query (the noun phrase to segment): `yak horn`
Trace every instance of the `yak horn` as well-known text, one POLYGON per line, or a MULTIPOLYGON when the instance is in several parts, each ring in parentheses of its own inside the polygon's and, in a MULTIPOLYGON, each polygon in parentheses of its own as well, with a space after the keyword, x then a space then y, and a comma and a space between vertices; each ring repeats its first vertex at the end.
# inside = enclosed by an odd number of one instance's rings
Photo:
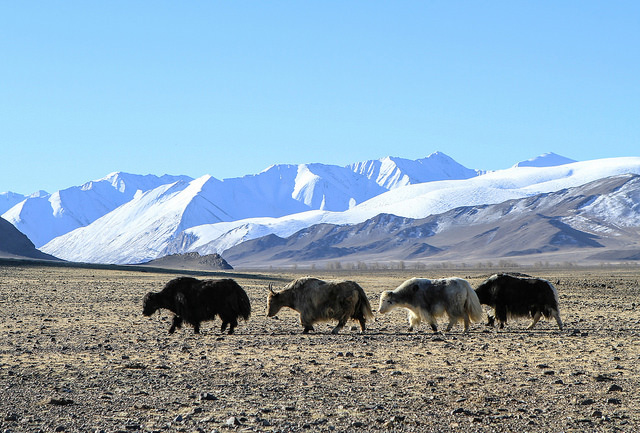
POLYGON ((270 292, 270 293, 275 294, 275 293, 272 287, 272 286, 271 282, 268 287, 268 288, 270 292))

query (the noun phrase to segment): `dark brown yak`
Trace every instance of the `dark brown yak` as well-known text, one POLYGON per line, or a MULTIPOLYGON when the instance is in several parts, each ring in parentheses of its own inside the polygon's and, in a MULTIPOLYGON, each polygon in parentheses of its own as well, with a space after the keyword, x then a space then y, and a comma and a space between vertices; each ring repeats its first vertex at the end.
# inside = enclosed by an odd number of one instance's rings
POLYGON ((192 325, 196 334, 200 332, 200 322, 210 320, 214 320, 217 315, 222 319, 221 332, 229 325, 229 334, 233 333, 235 328, 238 324, 238 318, 249 319, 251 311, 250 301, 244 290, 233 279, 209 280, 200 280, 189 277, 180 277, 169 281, 159 293, 150 292, 143 299, 143 312, 144 316, 151 316, 157 309, 164 308, 176 314, 168 333, 173 334, 176 328, 181 328, 183 321, 192 325))
POLYGON ((338 324, 331 332, 336 335, 345 325, 350 318, 359 321, 362 332, 366 329, 366 319, 374 319, 370 304, 363 289, 356 283, 352 281, 333 281, 327 282, 314 278, 307 277, 298 279, 291 282, 281 292, 275 292, 270 288, 268 299, 268 317, 274 317, 282 307, 289 307, 300 313, 300 321, 304 328, 303 333, 307 333, 312 330, 315 323, 323 321, 337 320, 338 324))
MULTIPOLYGON (((484 281, 475 290, 480 302, 493 308, 500 329, 504 328, 508 317, 531 317, 532 321, 527 329, 532 329, 542 316, 548 319, 554 318, 560 330, 564 328, 559 314, 558 303, 558 295, 555 287, 548 281, 543 279, 530 277, 522 277, 506 274, 495 274, 484 281)), ((493 325, 494 319, 490 316, 488 325, 493 325)))

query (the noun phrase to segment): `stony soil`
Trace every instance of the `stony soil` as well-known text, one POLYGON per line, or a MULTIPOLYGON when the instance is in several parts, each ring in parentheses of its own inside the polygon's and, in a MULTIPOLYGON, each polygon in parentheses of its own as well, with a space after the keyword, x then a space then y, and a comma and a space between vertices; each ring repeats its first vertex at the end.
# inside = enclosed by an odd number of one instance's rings
MULTIPOLYGON (((297 315, 288 309, 273 319, 265 317, 266 287, 270 282, 279 287, 296 275, 270 274, 232 274, 250 295, 254 311, 249 323, 241 323, 233 336, 218 334, 219 321, 203 323, 203 333, 195 336, 188 326, 168 336, 171 315, 164 311, 146 319, 141 313, 141 299, 147 291, 157 291, 176 274, 27 266, 0 266, 0 432, 75 431, 133 432, 140 431, 401 431, 505 432, 639 431, 640 423, 640 269, 551 270, 527 271, 557 283, 565 331, 559 331, 554 322, 541 321, 533 331, 526 331, 527 321, 512 321, 503 332, 476 323, 467 335, 459 325, 445 335, 432 333, 428 325, 408 334, 406 314, 398 310, 377 318, 364 336, 349 326, 339 335, 328 334, 333 324, 318 325, 316 334, 302 335, 297 315)), ((380 291, 393 288, 411 276, 437 277, 453 275, 452 271, 385 272, 359 274, 314 272, 314 276, 355 279, 365 288, 375 309, 380 291)), ((486 270, 457 272, 475 285, 488 275, 486 270)))

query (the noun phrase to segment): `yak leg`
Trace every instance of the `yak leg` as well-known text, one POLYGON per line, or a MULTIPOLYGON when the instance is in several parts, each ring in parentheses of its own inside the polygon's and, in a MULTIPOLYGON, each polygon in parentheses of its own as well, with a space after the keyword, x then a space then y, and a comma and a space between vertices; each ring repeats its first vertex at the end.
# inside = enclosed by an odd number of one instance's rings
POLYGON ((538 309, 533 316, 532 321, 532 322, 527 328, 528 330, 532 329, 535 325, 540 319, 542 315, 542 314, 538 309))
MULTIPOLYGON (((433 316, 429 316, 428 319, 428 321, 433 332, 436 333, 438 332, 437 324, 437 320, 433 316)), ((451 328, 452 324, 450 322, 450 325, 447 330, 448 330, 451 328)))
POLYGON ((361 328, 361 332, 364 333, 366 329, 366 319, 363 317, 361 317, 357 319, 359 322, 361 328))
POLYGON ((172 324, 169 330, 169 334, 173 334, 175 332, 176 328, 181 328, 182 324, 182 319, 180 316, 176 315, 173 318, 172 324))
POLYGON ((414 330, 414 327, 418 326, 420 324, 421 320, 420 316, 414 312, 410 310, 409 309, 408 316, 409 326, 408 331, 410 332, 414 330))
POLYGON ((338 334, 340 330, 344 327, 347 321, 348 320, 341 319, 338 323, 336 327, 331 331, 333 335, 334 334, 338 334))
POLYGON ((491 326, 492 328, 495 324, 495 315, 488 315, 488 319, 486 325, 487 326, 491 326))
POLYGON ((223 321, 221 325, 220 331, 221 333, 225 331, 227 327, 228 324, 229 323, 223 320, 223 321))
POLYGON ((563 329, 563 324, 560 318, 560 316, 558 310, 552 310, 552 317, 554 317, 557 323, 560 330, 562 331, 563 329))
POLYGON ((201 323, 197 322, 193 324, 194 329, 194 333, 196 334, 200 334, 200 324, 201 323))
POLYGON ((238 323, 236 319, 231 319, 229 323, 229 329, 228 334, 230 335, 234 333, 234 330, 238 323))
POLYGON ((453 319, 450 319, 446 329, 446 332, 449 332, 452 328, 454 326, 455 322, 453 319))
POLYGON ((470 324, 470 319, 468 314, 465 314, 463 318, 464 322, 464 331, 466 334, 469 330, 470 324))
POLYGON ((503 306, 496 306, 495 311, 495 317, 497 320, 499 325, 499 329, 504 329, 504 326, 507 322, 507 311, 506 306, 501 305, 503 306))
POLYGON ((304 327, 303 334, 308 334, 310 330, 311 331, 314 331, 314 329, 312 325, 303 325, 304 327))

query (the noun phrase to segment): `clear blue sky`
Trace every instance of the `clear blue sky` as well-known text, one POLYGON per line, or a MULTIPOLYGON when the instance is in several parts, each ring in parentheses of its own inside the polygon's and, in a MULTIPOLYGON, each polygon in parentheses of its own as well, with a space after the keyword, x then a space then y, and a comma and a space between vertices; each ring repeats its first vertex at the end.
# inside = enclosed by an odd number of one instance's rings
POLYGON ((148 174, 212 175, 218 179, 256 173, 273 164, 315 162, 340 165, 389 155, 418 159, 438 149, 469 168, 498 169, 549 151, 578 160, 620 156, 640 156, 640 2, 636 1, 274 1, 108 1, 5 1, 0 3, 0 190, 27 194, 42 188, 50 192, 102 177, 114 171, 148 174))

